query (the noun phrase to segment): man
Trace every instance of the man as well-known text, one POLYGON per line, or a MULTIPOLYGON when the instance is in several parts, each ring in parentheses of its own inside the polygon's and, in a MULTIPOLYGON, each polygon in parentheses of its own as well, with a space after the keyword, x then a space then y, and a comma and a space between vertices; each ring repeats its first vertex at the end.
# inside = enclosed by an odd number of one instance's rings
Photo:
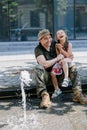
MULTIPOLYGON (((52 68, 54 64, 62 59, 63 59, 63 55, 61 53, 58 57, 56 54, 55 49, 55 41, 52 40, 52 36, 50 32, 48 31, 50 30, 44 29, 42 30, 38 33, 39 46, 38 44, 36 48, 35 49, 35 56, 38 63, 38 65, 36 65, 35 70, 35 77, 37 88, 37 94, 42 97, 41 98, 40 108, 45 108, 49 107, 49 106, 51 103, 49 93, 47 91, 47 86, 50 82, 51 84, 51 77, 50 73, 52 68)), ((69 70, 69 76, 71 80, 72 84, 73 96, 73 101, 78 102, 82 104, 87 104, 87 99, 83 96, 82 91, 81 85, 78 73, 76 69, 76 67, 74 64, 69 70)), ((62 82, 61 78, 58 77, 58 82, 62 82)), ((63 77, 62 74, 61 77, 63 77)))

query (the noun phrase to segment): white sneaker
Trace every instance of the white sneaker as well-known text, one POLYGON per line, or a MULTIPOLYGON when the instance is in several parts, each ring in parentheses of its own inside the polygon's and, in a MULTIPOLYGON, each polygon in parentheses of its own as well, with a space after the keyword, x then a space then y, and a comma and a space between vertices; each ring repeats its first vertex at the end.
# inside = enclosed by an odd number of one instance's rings
POLYGON ((62 87, 68 87, 69 83, 69 80, 68 79, 64 79, 62 85, 62 87))
POLYGON ((61 93, 62 95, 62 92, 59 88, 57 91, 56 89, 52 95, 52 98, 54 98, 60 95, 61 93))

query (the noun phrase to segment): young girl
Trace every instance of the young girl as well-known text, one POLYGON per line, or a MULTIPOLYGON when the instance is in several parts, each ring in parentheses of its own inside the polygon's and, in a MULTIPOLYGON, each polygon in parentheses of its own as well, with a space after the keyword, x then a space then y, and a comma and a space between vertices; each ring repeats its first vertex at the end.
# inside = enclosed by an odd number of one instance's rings
POLYGON ((63 92, 59 89, 58 82, 56 76, 57 75, 61 75, 62 73, 62 69, 64 72, 64 79, 62 85, 62 87, 68 87, 69 82, 68 75, 68 68, 73 59, 72 48, 72 44, 68 42, 67 36, 65 32, 62 30, 58 30, 56 34, 56 39, 58 43, 58 45, 57 43, 55 47, 57 55, 63 55, 64 57, 64 58, 55 64, 52 69, 51 74, 53 85, 55 90, 52 96, 53 97, 55 97, 61 94, 63 92))

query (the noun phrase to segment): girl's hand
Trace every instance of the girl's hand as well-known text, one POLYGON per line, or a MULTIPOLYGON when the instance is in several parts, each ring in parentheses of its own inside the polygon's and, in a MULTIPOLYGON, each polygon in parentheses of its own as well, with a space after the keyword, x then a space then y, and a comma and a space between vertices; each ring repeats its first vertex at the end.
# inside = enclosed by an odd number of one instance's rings
POLYGON ((64 47, 60 44, 56 44, 56 48, 58 48, 60 50, 64 47))

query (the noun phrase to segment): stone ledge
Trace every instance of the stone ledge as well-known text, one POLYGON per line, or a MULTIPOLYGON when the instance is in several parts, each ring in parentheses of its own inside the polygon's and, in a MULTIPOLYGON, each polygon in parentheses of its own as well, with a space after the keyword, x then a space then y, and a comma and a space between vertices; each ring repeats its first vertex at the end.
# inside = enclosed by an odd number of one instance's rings
MULTIPOLYGON (((9 70, 7 70, 3 72, 0 76, 1 77, 0 80, 0 97, 8 97, 6 96, 10 97, 13 96, 17 96, 21 94, 20 79, 20 72, 24 70, 25 70, 29 71, 30 75, 30 76, 32 80, 30 84, 30 87, 25 87, 25 89, 26 93, 30 93, 33 94, 31 93, 35 94, 36 92, 36 87, 33 80, 33 68, 35 64, 35 63, 33 64, 32 62, 32 64, 28 69, 28 67, 20 69, 16 70, 18 69, 11 70, 13 69, 9 70)), ((87 86, 86 88, 87 82, 87 64, 81 63, 76 63, 80 76, 82 85, 83 91, 87 91, 87 86)), ((67 87, 69 88, 63 88, 62 91, 65 92, 72 92, 71 86, 67 87)))

